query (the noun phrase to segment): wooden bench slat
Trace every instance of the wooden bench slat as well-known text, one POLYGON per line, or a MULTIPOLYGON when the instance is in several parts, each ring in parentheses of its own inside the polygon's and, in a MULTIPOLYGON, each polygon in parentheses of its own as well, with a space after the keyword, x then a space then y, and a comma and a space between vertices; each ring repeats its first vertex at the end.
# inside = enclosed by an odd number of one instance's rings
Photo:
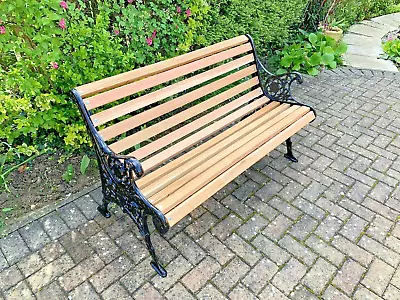
POLYGON ((185 164, 174 169, 163 177, 142 189, 142 191, 146 197, 151 199, 152 203, 157 203, 170 194, 180 188, 180 187, 196 177, 204 171, 205 173, 208 168, 221 160, 236 149, 256 138, 273 125, 277 123, 299 107, 293 107, 289 109, 290 104, 283 104, 262 117, 256 120, 241 130, 230 136, 221 142, 214 144, 211 148, 197 156, 185 164))
POLYGON ((273 150, 286 140, 308 124, 315 118, 314 112, 310 112, 271 139, 260 147, 252 152, 223 173, 208 183, 184 201, 166 214, 166 217, 171 227, 182 219, 188 214, 200 205, 219 190, 230 182, 273 150))
POLYGON ((82 97, 83 98, 111 89, 139 80, 145 77, 154 75, 186 64, 194 61, 240 45, 249 42, 249 39, 243 35, 213 45, 205 48, 201 49, 163 61, 137 69, 117 75, 80 86, 76 88, 82 97))
POLYGON ((103 129, 99 133, 103 138, 105 140, 115 137, 133 128, 134 128, 176 109, 194 101, 204 96, 220 89, 227 85, 224 83, 232 83, 254 73, 255 71, 255 66, 251 66, 246 68, 212 83, 201 88, 195 90, 151 109, 146 110, 141 113, 103 129))
MULTIPOLYGON (((93 109, 123 98, 159 85, 164 83, 194 72, 216 64, 250 51, 252 46, 249 44, 245 44, 219 53, 167 71, 146 78, 96 95, 89 97, 84 100, 86 106, 88 110, 93 109)), ((254 58, 253 54, 249 54, 237 60, 246 61, 249 63, 254 62, 254 58)))
MULTIPOLYGON (((181 141, 173 145, 161 152, 147 159, 142 162, 143 169, 147 172, 153 169, 161 164, 165 161, 173 157, 203 140, 207 138, 236 121, 240 119, 269 102, 269 99, 265 97, 262 97, 255 100, 251 103, 239 109, 233 113, 202 129, 192 135, 181 141)), ((132 152, 133 157, 135 152, 132 152)))
POLYGON ((196 168, 177 180, 171 185, 150 197, 150 201, 164 213, 168 212, 176 206, 216 177, 228 169, 254 150, 263 144, 284 129, 306 114, 310 110, 303 107, 293 106, 288 109, 247 136, 239 140, 230 147, 222 151, 196 168))
MULTIPOLYGON (((272 102, 262 108, 235 125, 216 136, 210 140, 202 144, 181 156, 164 166, 152 172, 147 174, 143 177, 137 180, 136 182, 139 187, 144 190, 147 186, 159 179, 166 174, 167 174, 178 168, 189 161, 195 158, 217 144, 225 142, 229 138, 236 134, 237 132, 241 130, 249 124, 256 121, 260 118, 264 116, 268 113, 280 106, 280 102, 272 102)), ((279 112, 279 110, 274 112, 279 112)))
MULTIPOLYGON (((109 146, 112 150, 118 153, 130 148, 137 144, 147 140, 191 118, 200 114, 205 111, 218 105, 258 84, 258 78, 254 78, 236 86, 205 101, 181 112, 173 116, 144 129, 114 143, 109 146)), ((159 140, 168 141, 167 145, 176 140, 177 138, 185 136, 214 120, 228 113, 239 106, 245 104, 249 97, 251 97, 256 94, 259 96, 262 90, 258 89, 258 93, 249 92, 247 97, 241 97, 203 116, 180 128, 151 143, 153 150, 157 150, 163 147, 159 146, 154 146, 156 142, 160 144, 159 140)), ((136 153, 137 158, 143 157, 147 150, 138 149, 136 153)), ((101 131, 100 133, 106 141, 107 139, 101 131)))
MULTIPOLYGON (((99 126, 117 118, 172 96, 224 74, 241 67, 248 62, 233 61, 223 65, 158 90, 118 105, 102 111, 91 116, 92 121, 95 126, 99 126)), ((163 104, 163 107, 180 107, 234 82, 252 74, 256 72, 256 67, 253 65, 213 82, 177 98, 173 99, 167 103, 163 104)), ((147 110, 141 114, 118 123, 119 126, 134 128, 163 114, 157 111, 168 112, 172 110, 162 110, 158 107, 147 110)))

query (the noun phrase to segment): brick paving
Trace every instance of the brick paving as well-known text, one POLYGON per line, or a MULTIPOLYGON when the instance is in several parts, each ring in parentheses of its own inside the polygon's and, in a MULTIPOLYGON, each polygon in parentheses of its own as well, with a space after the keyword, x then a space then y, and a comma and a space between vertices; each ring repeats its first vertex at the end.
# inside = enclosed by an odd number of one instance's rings
POLYGON ((149 265, 150 259, 140 235, 131 221, 118 210, 111 219, 105 219, 94 210, 101 196, 97 189, 0 239, 0 299, 254 299, 400 299, 400 83, 400 76, 393 73, 343 68, 326 72, 315 78, 307 78, 306 83, 294 90, 297 98, 316 107, 318 119, 294 138, 294 149, 300 162, 296 165, 283 158, 284 146, 280 147, 240 176, 172 229, 165 240, 155 232, 153 241, 169 274, 164 280, 158 277, 149 265))

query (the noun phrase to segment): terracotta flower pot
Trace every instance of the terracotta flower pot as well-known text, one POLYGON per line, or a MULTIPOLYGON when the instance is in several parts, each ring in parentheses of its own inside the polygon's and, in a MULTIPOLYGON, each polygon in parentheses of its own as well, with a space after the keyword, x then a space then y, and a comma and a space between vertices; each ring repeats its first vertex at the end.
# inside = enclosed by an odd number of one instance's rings
POLYGON ((339 41, 343 38, 343 30, 341 28, 337 27, 333 27, 329 30, 323 30, 323 33, 328 36, 332 37, 334 39, 338 42, 339 41))

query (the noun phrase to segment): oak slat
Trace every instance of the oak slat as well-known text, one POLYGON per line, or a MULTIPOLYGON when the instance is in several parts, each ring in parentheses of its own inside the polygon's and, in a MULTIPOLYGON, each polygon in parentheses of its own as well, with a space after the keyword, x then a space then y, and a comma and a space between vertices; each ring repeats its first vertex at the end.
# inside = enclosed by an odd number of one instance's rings
MULTIPOLYGON (((237 121, 250 113, 266 104, 270 100, 266 97, 262 97, 255 100, 251 103, 229 115, 201 130, 181 141, 173 145, 161 152, 153 156, 146 160, 142 162, 143 169, 147 172, 151 170, 161 164, 165 161, 173 157, 204 139, 205 139, 231 124, 236 121, 237 121)), ((135 152, 132 152, 130 155, 134 156, 135 152)))
MULTIPOLYGON (((207 110, 216 106, 237 95, 258 84, 258 78, 254 78, 242 83, 199 104, 185 110, 152 126, 146 128, 129 136, 114 143, 109 146, 112 150, 118 153, 130 148, 137 144, 149 139, 156 135, 161 133, 207 110)), ((178 129, 151 143, 153 150, 161 149, 160 142, 168 141, 167 145, 178 138, 182 137, 199 128, 207 124, 216 118, 228 113, 233 109, 237 108, 237 103, 244 104, 241 97, 239 99, 229 103, 186 125, 178 129)), ((143 157, 142 153, 146 151, 139 149, 135 154, 137 158, 143 157)), ((105 140, 107 140, 102 131, 99 132, 105 140)), ((250 92, 249 97, 256 93, 250 92)), ((260 89, 258 89, 260 95, 260 89)))
MULTIPOLYGON (((139 97, 102 111, 91 116, 91 120, 95 126, 99 126, 117 118, 157 102, 179 93, 236 69, 244 65, 233 61, 176 83, 139 97)), ((171 100, 167 103, 174 103, 175 107, 180 107, 205 95, 217 90, 222 87, 232 83, 244 77, 252 74, 256 72, 256 67, 253 65, 223 78, 182 96, 171 100)), ((125 120, 120 122, 118 126, 124 126, 133 128, 142 124, 151 119, 147 114, 152 115, 156 108, 152 108, 142 113, 141 116, 137 115, 129 119, 130 121, 125 120), (131 120, 141 121, 146 120, 139 125, 131 120), (123 121, 128 125, 121 125, 123 121)))
MULTIPOLYGON (((156 86, 161 84, 213 65, 252 50, 250 44, 246 44, 205 58, 181 66, 146 78, 99 94, 86 98, 84 102, 88 110, 96 108, 112 102, 156 86)), ((241 61, 247 61, 247 63, 255 62, 253 54, 249 54, 236 60, 241 61)))
MULTIPOLYGON (((130 118, 110 126, 100 131, 99 133, 104 140, 108 140, 125 132, 176 109, 194 101, 208 94, 218 90, 227 85, 252 74, 256 71, 255 66, 251 66, 246 68, 212 83, 201 88, 195 90, 151 109, 145 110, 145 111, 130 118)), ((259 83, 257 78, 257 82, 255 85, 259 83)))
POLYGON ((309 108, 293 106, 282 113, 282 118, 278 116, 265 124, 246 137, 238 140, 235 144, 214 156, 197 168, 192 170, 184 176, 175 181, 173 185, 168 186, 159 192, 151 196, 150 201, 160 209, 164 213, 169 211, 182 202, 191 195, 242 159, 247 155, 287 127, 306 114, 309 110, 309 108))
POLYGON ((208 141, 202 144, 181 156, 164 166, 152 172, 137 180, 136 182, 140 189, 144 190, 148 185, 154 182, 159 179, 166 174, 171 172, 201 154, 218 144, 223 143, 252 122, 255 122, 266 114, 274 110, 280 106, 280 102, 272 102, 267 105, 235 125, 208 141))
POLYGON ((205 48, 201 49, 163 61, 137 69, 117 75, 80 86, 76 88, 83 99, 92 95, 130 83, 148 76, 151 76, 180 66, 194 61, 240 45, 249 42, 248 38, 245 36, 239 36, 213 45, 205 48))
POLYGON ((170 226, 174 225, 209 198, 226 185, 273 150, 286 140, 308 124, 315 118, 314 112, 310 112, 294 123, 257 149, 255 150, 233 166, 228 170, 210 182, 205 186, 189 197, 185 201, 166 214, 167 220, 170 226))
POLYGON ((203 172, 207 172, 209 168, 240 147, 247 144, 253 139, 257 138, 273 125, 295 111, 298 107, 292 106, 291 109, 289 104, 284 104, 267 114, 253 122, 222 142, 215 145, 207 151, 202 153, 185 164, 172 170, 157 181, 147 186, 142 192, 147 198, 151 198, 153 204, 157 203, 203 172))

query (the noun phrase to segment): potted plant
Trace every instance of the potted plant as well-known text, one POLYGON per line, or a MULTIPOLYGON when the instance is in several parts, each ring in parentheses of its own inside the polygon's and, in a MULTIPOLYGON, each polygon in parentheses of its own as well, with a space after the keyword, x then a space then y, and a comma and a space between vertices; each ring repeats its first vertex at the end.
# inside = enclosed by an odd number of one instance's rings
POLYGON ((337 21, 333 16, 336 8, 340 0, 334 0, 331 5, 327 12, 327 13, 323 21, 321 22, 319 27, 321 28, 324 34, 331 37, 337 41, 341 40, 343 37, 343 31, 341 28, 344 24, 344 19, 337 21))

